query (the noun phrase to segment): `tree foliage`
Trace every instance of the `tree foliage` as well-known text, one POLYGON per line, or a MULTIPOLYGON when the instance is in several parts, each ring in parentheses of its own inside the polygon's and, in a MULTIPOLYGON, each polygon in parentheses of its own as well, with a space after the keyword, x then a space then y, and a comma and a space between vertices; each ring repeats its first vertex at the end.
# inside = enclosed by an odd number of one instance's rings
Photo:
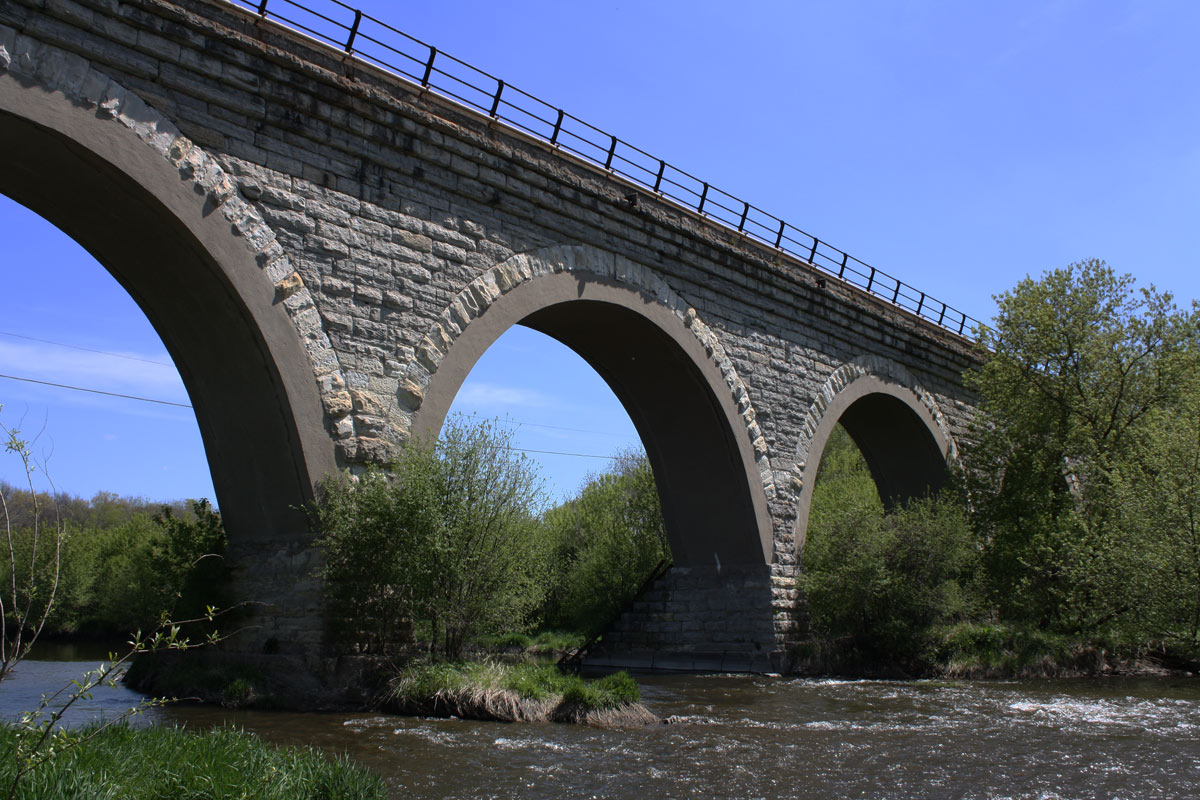
MULTIPOLYGON (((11 543, 12 558, 0 565, 0 580, 11 590, 15 565, 20 598, 30 593, 37 606, 48 611, 41 633, 52 636, 75 635, 123 641, 132 631, 155 629, 164 611, 176 618, 198 617, 208 604, 225 607, 227 571, 222 558, 227 543, 220 514, 205 500, 156 505, 140 498, 126 498, 103 492, 88 500, 66 494, 22 489, 0 482, 0 495, 9 511, 6 540, 11 543), (53 513, 51 527, 57 537, 57 548, 47 547, 46 508, 53 513), (57 559, 57 581, 51 605, 45 603, 51 585, 47 580, 57 559), (28 577, 35 551, 37 562, 32 585, 28 577)), ((14 613, 5 620, 10 629, 17 624, 14 613)))
POLYGON ((1136 638, 1151 634, 1139 621, 1150 597, 1177 591, 1160 581, 1165 574, 1177 574, 1189 563, 1178 523, 1195 470, 1188 467, 1189 415, 1195 404, 1197 312, 1178 310, 1169 294, 1135 286, 1132 276, 1118 276, 1102 262, 1092 260, 1051 271, 1037 280, 1028 278, 998 298, 999 310, 994 329, 982 331, 981 343, 991 351, 983 365, 966 376, 980 396, 980 414, 966 453, 975 522, 982 539, 993 596, 1002 616, 1077 633, 1123 632, 1136 638))
POLYGON ((816 482, 803 557, 805 589, 814 633, 824 641, 840 642, 839 649, 871 661, 907 662, 918 656, 925 632, 935 625, 952 622, 978 612, 974 586, 978 555, 963 501, 950 489, 937 498, 916 499, 886 515, 867 464, 846 431, 839 424, 826 444, 816 482))
POLYGON ((419 640, 448 659, 459 658, 471 634, 521 629, 542 599, 547 551, 536 516, 541 503, 541 482, 529 460, 511 448, 512 433, 486 422, 475 425, 451 419, 434 447, 409 442, 399 459, 386 470, 373 469, 354 480, 344 478, 325 484, 314 512, 325 554, 324 574, 333 614, 343 640, 359 644, 369 651, 384 652, 419 640))
POLYGON ((550 510, 542 517, 549 539, 554 545, 552 582, 542 620, 546 627, 576 631, 592 636, 599 634, 627 608, 639 589, 660 565, 669 564, 671 557, 654 476, 647 458, 642 453, 624 452, 616 458, 613 472, 590 476, 576 497, 550 510))

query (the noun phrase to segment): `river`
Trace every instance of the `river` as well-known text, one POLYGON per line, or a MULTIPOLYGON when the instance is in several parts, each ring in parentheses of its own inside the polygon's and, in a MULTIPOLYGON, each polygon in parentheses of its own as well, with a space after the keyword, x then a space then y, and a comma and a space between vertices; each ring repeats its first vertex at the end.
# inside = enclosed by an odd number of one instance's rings
MULTIPOLYGON (((387 778, 396 798, 836 798, 1200 798, 1200 679, 1103 679, 1060 681, 849 681, 740 676, 659 676, 639 676, 645 704, 671 723, 633 730, 613 731, 566 725, 516 725, 367 714, 234 711, 188 705, 154 709, 138 718, 137 724, 179 724, 194 728, 226 723, 242 726, 275 743, 311 745, 332 753, 344 753, 387 778)), ((95 661, 26 661, 0 688, 0 716, 11 719, 42 695, 96 665, 95 661)), ((102 690, 79 708, 75 719, 117 714, 140 696, 119 688, 102 690)))

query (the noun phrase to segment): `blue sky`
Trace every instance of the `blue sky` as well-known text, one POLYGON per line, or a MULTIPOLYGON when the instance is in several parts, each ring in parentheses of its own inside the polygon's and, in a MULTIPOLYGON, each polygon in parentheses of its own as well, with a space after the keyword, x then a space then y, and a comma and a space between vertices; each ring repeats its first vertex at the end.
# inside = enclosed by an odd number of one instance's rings
MULTIPOLYGON (((1175 294, 1184 304, 1200 297, 1200 138, 1200 4, 1189 2, 744 2, 514 2, 360 3, 364 10, 798 226, 980 319, 991 318, 993 296, 1030 274, 1093 256, 1175 294)), ((185 394, 156 335, 120 286, 54 229, 0 197, 0 373, 186 404, 185 394), (118 355, 105 355, 34 340, 40 339, 118 355)), ((0 379, 1 421, 37 432, 58 488, 87 496, 101 489, 159 499, 213 495, 195 420, 188 410, 0 379)), ((603 455, 637 441, 628 420, 594 373, 560 345, 518 328, 487 352, 460 393, 458 409, 516 421, 518 444, 529 449, 603 455)), ((569 492, 606 461, 574 456, 539 456, 553 496, 569 492)), ((0 480, 20 477, 11 459, 0 461, 0 480)))

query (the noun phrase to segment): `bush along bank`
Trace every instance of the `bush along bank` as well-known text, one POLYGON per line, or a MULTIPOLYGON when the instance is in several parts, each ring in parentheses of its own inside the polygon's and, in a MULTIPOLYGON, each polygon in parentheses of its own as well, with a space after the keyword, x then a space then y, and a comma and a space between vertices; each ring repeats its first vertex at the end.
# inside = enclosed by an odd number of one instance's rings
POLYGON ((814 637, 796 646, 791 653, 792 674, 808 676, 837 676, 857 678, 913 679, 918 678, 1004 679, 1068 678, 1114 676, 1200 676, 1200 658, 1166 648, 1134 647, 1116 640, 1059 633, 1001 622, 962 622, 929 628, 913 638, 903 658, 879 647, 878 641, 862 637, 814 637))
POLYGON ((659 722, 658 718, 640 703, 640 693, 636 681, 623 671, 590 681, 561 671, 552 664, 503 664, 495 662, 469 662, 465 663, 429 663, 412 665, 402 670, 392 681, 382 704, 384 710, 402 714, 513 722, 562 722, 581 723, 603 727, 634 727, 659 722))

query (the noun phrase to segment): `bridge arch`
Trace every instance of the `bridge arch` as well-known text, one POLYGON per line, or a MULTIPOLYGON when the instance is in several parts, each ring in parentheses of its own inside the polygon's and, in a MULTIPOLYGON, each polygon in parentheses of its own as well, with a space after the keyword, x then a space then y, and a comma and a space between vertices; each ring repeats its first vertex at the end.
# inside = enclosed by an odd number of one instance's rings
POLYGON ((765 564, 772 560, 773 546, 767 496, 775 490, 766 450, 748 392, 716 336, 657 274, 627 259, 587 246, 560 246, 515 256, 482 274, 457 295, 420 343, 398 395, 399 406, 410 415, 413 433, 428 437, 438 433, 454 398, 476 360, 509 328, 519 323, 557 339, 577 353, 604 378, 628 412, 643 441, 657 481, 673 557, 678 565, 765 564))
MULTIPOLYGON (((161 338, 179 370, 193 405, 235 560, 239 551, 302 547, 307 524, 299 507, 311 498, 314 482, 335 469, 333 446, 324 432, 330 397, 339 380, 337 366, 307 292, 269 228, 243 198, 218 163, 136 95, 91 66, 87 59, 17 35, 0 72, 0 192, 45 217, 90 252, 133 297, 161 338)), ((263 586, 255 599, 273 600, 263 586)))
POLYGON ((948 425, 936 401, 903 366, 879 356, 863 356, 836 369, 821 388, 802 425, 794 468, 794 482, 797 487, 797 515, 795 542, 797 561, 802 557, 816 476, 824 449, 835 425, 841 422, 864 456, 885 507, 936 491, 944 482, 947 463, 957 462, 957 449, 948 425))

